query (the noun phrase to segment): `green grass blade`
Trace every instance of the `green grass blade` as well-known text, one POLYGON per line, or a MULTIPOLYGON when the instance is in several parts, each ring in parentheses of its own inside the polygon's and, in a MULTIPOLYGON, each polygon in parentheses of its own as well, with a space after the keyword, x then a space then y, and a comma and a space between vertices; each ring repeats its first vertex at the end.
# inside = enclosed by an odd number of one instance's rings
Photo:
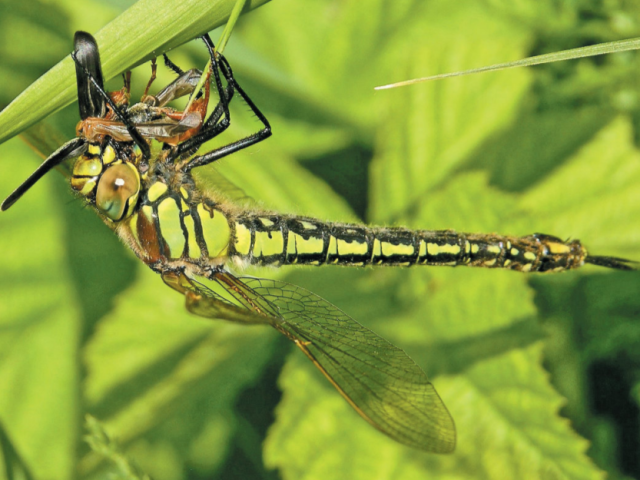
POLYGON ((84 436, 84 440, 88 443, 91 449, 98 454, 112 463, 117 473, 118 477, 124 480, 150 480, 150 477, 141 471, 122 450, 117 441, 110 437, 104 426, 101 422, 88 413, 85 417, 85 428, 88 433, 84 436))
POLYGON ((26 480, 33 480, 33 477, 29 469, 17 451, 3 425, 0 422, 0 465, 4 464, 4 472, 0 471, 2 473, 6 476, 7 480, 10 480, 22 478, 26 480))
POLYGON ((511 62, 502 63, 468 70, 441 74, 409 80, 394 83, 380 86, 373 88, 376 90, 382 90, 411 85, 428 81, 491 71, 494 71, 525 66, 530 66, 600 55, 635 50, 640 49, 640 38, 631 39, 605 43, 595 45, 535 56, 511 62))
POLYGON ((245 6, 246 0, 236 0, 236 2, 231 13, 228 21, 217 44, 217 52, 222 53, 223 52, 229 39, 236 22, 245 6))
MULTIPOLYGON (((219 40, 216 47, 216 51, 221 55, 229 39, 234 26, 242 11, 247 0, 236 0, 236 2, 219 40)), ((193 92, 185 109, 185 111, 189 110, 192 103, 196 97, 197 93, 201 91, 205 83, 207 74, 211 64, 210 59, 203 68, 201 77, 193 92)))
MULTIPOLYGON (((100 47, 103 72, 107 80, 122 72, 183 44, 225 23, 236 4, 236 0, 186 0, 179 2, 171 0, 140 0, 94 35, 100 47)), ((69 104, 76 99, 75 69, 70 55, 66 57, 28 88, 0 113, 0 144, 47 116, 69 104)), ((269 0, 249 0, 243 11, 256 8, 269 0)), ((70 36, 69 53, 73 49, 70 36)))

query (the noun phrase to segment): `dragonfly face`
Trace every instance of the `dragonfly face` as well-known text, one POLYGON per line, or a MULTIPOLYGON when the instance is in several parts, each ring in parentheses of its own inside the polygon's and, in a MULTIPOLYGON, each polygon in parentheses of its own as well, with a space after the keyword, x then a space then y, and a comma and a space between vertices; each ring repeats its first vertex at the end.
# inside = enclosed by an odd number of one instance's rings
MULTIPOLYGON (((406 266, 432 265, 504 268, 524 272, 553 272, 577 268, 587 263, 624 270, 632 269, 628 260, 590 255, 578 240, 567 241, 548 235, 508 236, 338 224, 305 217, 252 210, 248 212, 197 187, 189 172, 265 139, 271 134, 269 123, 235 79, 228 61, 214 52, 209 36, 202 37, 210 51, 211 65, 207 80, 213 76, 220 101, 208 118, 191 119, 164 106, 166 98, 176 98, 183 90, 192 93, 193 73, 181 74, 178 80, 160 92, 153 101, 121 111, 118 101, 127 97, 107 94, 103 89, 97 44, 87 33, 76 36, 81 135, 50 156, 36 172, 3 203, 3 210, 10 206, 50 168, 66 158, 77 157, 70 185, 97 211, 141 260, 158 273, 167 285, 184 296, 188 311, 203 317, 241 323, 269 325, 289 339, 301 350, 364 419, 392 438, 409 446, 436 453, 453 452, 457 441, 454 422, 426 375, 404 352, 367 329, 327 301, 302 288, 279 281, 235 276, 229 269, 238 264, 281 266, 285 265, 406 266), (203 144, 229 127, 229 103, 234 94, 242 98, 264 126, 260 131, 212 151, 194 155, 203 144), (165 143, 159 155, 151 158, 149 144, 152 139, 165 143), (156 113, 161 120, 174 118, 184 131, 157 123, 156 113), (195 279, 200 276, 210 282, 208 286, 195 279), (227 83, 223 89, 220 73, 227 83)), ((209 103, 209 80, 199 109, 209 103)))
POLYGON ((103 215, 111 221, 118 222, 131 215, 137 206, 137 202, 141 186, 141 179, 138 167, 142 155, 140 150, 125 145, 121 145, 108 141, 104 147, 94 144, 88 145, 87 152, 75 161, 70 182, 72 188, 80 194, 103 215))

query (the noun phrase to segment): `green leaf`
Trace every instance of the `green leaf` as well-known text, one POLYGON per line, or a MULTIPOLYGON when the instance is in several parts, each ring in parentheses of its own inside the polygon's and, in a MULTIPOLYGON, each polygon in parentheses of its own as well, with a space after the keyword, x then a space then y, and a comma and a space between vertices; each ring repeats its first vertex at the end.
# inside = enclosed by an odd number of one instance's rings
MULTIPOLYGON (((563 399, 551 388, 541 362, 541 330, 534 321, 533 293, 527 285, 525 276, 514 272, 479 270, 415 270, 409 272, 373 272, 368 280, 362 274, 339 275, 334 290, 322 291, 322 280, 307 279, 313 290, 341 306, 352 306, 346 311, 386 338, 403 347, 433 378, 433 382, 455 420, 459 436, 455 460, 416 454, 390 442, 371 427, 361 422, 346 404, 341 403, 326 381, 299 359, 293 358, 281 376, 281 386, 285 393, 265 448, 267 465, 281 468, 285 478, 325 479, 328 471, 333 471, 333 478, 368 478, 378 470, 384 478, 413 478, 420 474, 443 478, 481 476, 487 478, 600 478, 600 474, 584 453, 588 445, 557 415, 563 399), (341 462, 341 453, 349 448, 349 462, 341 462), (497 461, 484 462, 485 455, 497 461), (342 285, 352 285, 346 292, 342 285)), ((438 224, 448 220, 452 225, 481 223, 489 229, 502 229, 517 208, 508 196, 488 189, 484 175, 474 174, 454 178, 446 188, 432 194, 422 214, 438 224), (486 207, 493 203, 502 207, 493 211, 486 207), (478 219, 476 212, 486 213, 478 219)), ((308 287, 303 275, 297 274, 295 281, 308 287)))
MULTIPOLYGON (((3 253, 2 272, 0 283, 0 392, 0 418, 8 434, 35 478, 71 478, 75 469, 76 437, 80 422, 78 398, 79 368, 76 362, 81 330, 81 309, 76 297, 63 246, 64 222, 61 210, 62 198, 55 201, 44 201, 54 183, 52 178, 46 180, 23 199, 23 209, 3 213, 0 226, 0 249, 3 253)), ((9 191, 29 174, 35 164, 33 153, 17 139, 1 147, 3 158, 31 158, 0 176, 1 191, 9 191)))
MULTIPOLYGON (((252 150, 245 150, 221 161, 214 168, 236 185, 242 185, 245 193, 260 203, 263 209, 275 209, 281 213, 312 214, 326 219, 337 218, 347 221, 358 221, 343 198, 339 197, 326 183, 311 174, 294 161, 288 153, 277 145, 274 139, 269 139, 252 150), (322 203, 317 202, 322 197, 322 203)), ((225 136, 204 146, 205 149, 212 149, 216 145, 253 133, 256 129, 246 125, 250 122, 236 119, 237 123, 225 136)), ((207 173, 196 173, 205 178, 207 173)))
MULTIPOLYGON (((528 85, 528 71, 513 71, 498 75, 471 77, 462 83, 459 79, 377 94, 385 121, 380 124, 376 142, 376 151, 372 165, 371 216, 375 221, 388 223, 406 219, 405 209, 422 201, 433 188, 439 184, 491 135, 498 131, 511 119, 528 85)), ((425 19, 438 18, 438 21, 425 21, 399 36, 398 42, 412 42, 418 45, 410 50, 396 46, 393 63, 395 72, 415 72, 426 69, 455 69, 472 62, 521 56, 527 36, 524 30, 515 28, 488 15, 472 1, 463 9, 438 3, 433 4, 432 11, 425 12, 425 19), (454 33, 461 29, 467 34, 463 39, 454 33)))
POLYGON ((0 460, 1 460, 0 464, 4 464, 4 474, 8 480, 23 478, 26 480, 32 480, 33 477, 29 469, 22 459, 20 455, 16 450, 2 424, 0 424, 0 460))
MULTIPOLYGON (((101 421, 109 432, 116 432, 119 444, 130 448, 131 456, 140 467, 154 478, 159 478, 163 468, 181 470, 180 459, 192 456, 197 468, 209 472, 220 467, 235 429, 235 418, 229 415, 239 392, 259 376, 273 348, 273 341, 278 335, 269 328, 247 328, 227 323, 204 320, 187 313, 184 307, 184 297, 166 289, 159 276, 149 270, 140 270, 138 280, 119 296, 114 311, 100 322, 98 330, 87 347, 86 356, 88 375, 84 393, 89 411, 101 421), (216 454, 199 467, 203 449, 216 454), (162 461, 152 460, 154 450, 162 461), (218 433, 208 430, 214 424, 218 433)), ((81 473, 86 476, 97 468, 101 459, 90 452, 81 461, 81 473)))
POLYGON ((85 421, 85 425, 88 432, 85 439, 93 451, 100 454, 113 463, 118 472, 112 475, 123 480, 150 480, 146 474, 140 474, 137 468, 121 451, 119 446, 108 434, 104 428, 96 418, 87 414, 85 421))
MULTIPOLYGON (((58 387, 43 373, 69 339, 52 326, 48 336, 4 337, 0 351, 13 355, 0 365, 0 378, 10 377, 27 392, 19 398, 37 420, 28 430, 22 417, 0 415, 15 446, 34 473, 56 469, 56 463, 76 466, 82 476, 107 476, 107 461, 84 447, 75 458, 79 422, 88 407, 127 456, 154 478, 304 478, 597 478, 601 473, 584 453, 587 444, 557 412, 563 400, 551 388, 541 359, 542 341, 556 388, 572 403, 565 409, 577 430, 595 441, 589 453, 611 476, 620 470, 612 453, 628 448, 617 438, 614 420, 603 422, 590 411, 586 372, 594 359, 608 359, 621 369, 630 367, 619 358, 635 358, 635 275, 608 274, 593 267, 560 276, 531 276, 485 269, 273 269, 250 273, 266 277, 290 274, 290 280, 322 296, 411 354, 427 373, 458 423, 459 450, 448 458, 422 454, 393 443, 360 419, 299 351, 292 355, 280 380, 285 393, 265 442, 265 461, 279 472, 262 471, 260 446, 279 393, 271 378, 281 355, 274 344, 275 332, 204 321, 185 314, 182 300, 126 250, 88 208, 83 211, 55 180, 36 186, 14 210, 0 216, 0 241, 19 245, 3 250, 2 275, 8 288, 0 292, 0 310, 15 306, 19 322, 27 306, 77 326, 78 347, 63 349, 71 358, 57 374, 63 396, 42 402, 43 393, 58 387), (47 451, 28 454, 32 439, 48 438, 47 451), (35 368, 21 368, 43 353, 49 356, 35 368), (25 223, 20 234, 6 228, 7 221, 25 223), (63 298, 59 313, 49 306, 63 298), (19 284, 29 293, 15 294, 19 284), (38 264, 43 252, 52 257, 38 264)), ((588 59, 557 66, 471 77, 391 93, 373 93, 372 87, 414 72, 419 75, 530 55, 616 34, 623 14, 608 5, 587 13, 580 1, 559 7, 550 1, 534 10, 526 1, 498 2, 312 0, 304 2, 278 0, 242 19, 225 53, 245 90, 267 114, 275 136, 198 173, 204 188, 214 190, 212 170, 217 169, 255 199, 253 206, 345 222, 355 216, 337 191, 371 196, 370 217, 384 224, 511 234, 547 233, 580 238, 597 254, 638 255, 636 149, 637 127, 623 117, 611 123, 613 102, 591 103, 587 117, 575 99, 599 86, 598 99, 613 99, 634 113, 635 73, 627 55, 605 60, 607 69, 588 59), (360 167, 369 155, 376 159, 369 174, 360 167), (336 186, 355 170, 354 183, 336 186), (325 167, 304 169, 296 159, 325 167)), ((35 13, 11 28, 21 47, 20 61, 49 65, 67 53, 70 35, 51 27, 35 13), (33 48, 23 32, 45 31, 51 50, 33 48)), ((7 194, 36 166, 27 149, 10 149, 0 179, 7 194)), ((231 129, 202 151, 258 130, 259 124, 241 113, 242 103, 233 101, 231 129)), ((115 10, 98 8, 93 19, 90 2, 69 12, 70 24, 93 31, 115 10)), ((201 45, 171 54, 182 68, 201 67, 207 59, 201 45)), ((70 136, 78 114, 70 109, 54 119, 70 136)), ((2 52, 0 72, 14 72, 17 62, 2 52)), ((179 24, 200 15, 209 5, 183 16, 169 15, 179 24)), ((161 67, 154 88, 168 83, 173 75, 161 67)), ((165 17, 149 15, 136 19, 142 25, 165 22, 165 17)), ((60 468, 46 478, 69 478, 60 468)), ((67 13, 72 2, 65 0, 57 8, 67 13)), ((19 69, 9 86, 27 73, 19 69)), ((148 66, 135 79, 148 79, 148 66)), ((60 23, 48 7, 43 14, 60 23)))
POLYGON ((524 351, 516 351, 479 364, 466 375, 453 378, 438 378, 436 385, 455 418, 460 435, 460 444, 456 453, 449 458, 416 453, 390 441, 361 420, 337 395, 329 395, 329 385, 297 357, 293 357, 281 377, 281 386, 286 393, 277 411, 278 420, 271 430, 265 448, 267 466, 279 468, 285 479, 352 479, 381 478, 410 479, 426 475, 432 478, 576 478, 603 478, 584 455, 586 444, 562 422, 557 422, 557 413, 561 400, 550 388, 540 367, 530 368, 540 360, 540 345, 524 351), (502 384, 497 379, 506 379, 502 384))
MULTIPOLYGON (((150 59, 179 46, 223 24, 227 20, 236 0, 192 0, 176 2, 169 0, 143 0, 138 2, 100 30, 95 36, 99 46, 105 79, 109 79, 150 59)), ((0 143, 8 139, 76 99, 75 67, 70 56, 66 57, 33 84, 0 113, 0 143)), ((246 5, 247 10, 260 6, 268 0, 253 0, 246 5)), ((69 51, 73 50, 69 39, 69 51)))
POLYGON ((378 123, 379 117, 372 110, 373 88, 380 79, 395 70, 395 59, 399 51, 395 40, 405 34, 407 27, 426 15, 424 2, 376 0, 368 2, 366 12, 359 0, 348 0, 337 4, 320 0, 310 0, 303 3, 279 1, 257 12, 251 25, 241 29, 243 38, 259 56, 259 65, 264 65, 268 59, 271 76, 262 75, 270 87, 286 93, 303 103, 304 111, 289 101, 287 115, 292 118, 302 118, 311 122, 343 126, 352 132, 358 140, 371 142, 373 129, 378 123), (302 116, 313 108, 314 117, 302 116), (314 32, 312 36, 308 31, 312 24, 314 32))
POLYGON ((469 162, 469 167, 480 167, 491 172, 491 183, 508 191, 523 191, 541 181, 559 167, 588 142, 597 132, 611 121, 612 117, 595 108, 582 108, 578 109, 555 109, 547 112, 525 111, 513 122, 511 126, 495 135, 478 150, 469 162), (540 143, 541 137, 548 140, 540 143))
POLYGON ((552 232, 561 237, 573 236, 583 239, 592 252, 632 258, 639 258, 639 233, 636 223, 627 221, 640 215, 640 192, 637 187, 640 177, 640 153, 633 144, 631 124, 626 118, 622 117, 613 121, 551 176, 526 193, 520 202, 520 207, 528 213, 525 218, 536 218, 541 231, 552 232))

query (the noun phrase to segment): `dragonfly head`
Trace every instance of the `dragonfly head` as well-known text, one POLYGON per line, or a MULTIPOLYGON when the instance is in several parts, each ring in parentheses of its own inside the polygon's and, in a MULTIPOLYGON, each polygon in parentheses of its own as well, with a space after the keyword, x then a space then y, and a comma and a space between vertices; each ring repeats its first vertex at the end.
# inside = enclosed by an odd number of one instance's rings
MULTIPOLYGON (((103 77, 97 43, 91 35, 85 32, 77 31, 74 38, 74 51, 72 55, 75 61, 79 109, 82 120, 91 117, 104 117, 106 110, 106 105, 103 93, 103 77)), ((4 200, 0 206, 0 210, 4 211, 11 207, 14 203, 47 173, 68 159, 76 157, 86 152, 88 146, 86 141, 82 138, 75 138, 62 146, 48 157, 37 170, 4 200)))
POLYGON ((120 222, 132 214, 137 204, 141 187, 141 178, 136 162, 131 160, 141 156, 141 152, 136 152, 134 147, 131 152, 119 152, 110 141, 103 147, 96 144, 90 144, 86 153, 77 159, 74 165, 71 180, 72 188, 86 198, 88 202, 96 207, 100 214, 113 222, 120 222))

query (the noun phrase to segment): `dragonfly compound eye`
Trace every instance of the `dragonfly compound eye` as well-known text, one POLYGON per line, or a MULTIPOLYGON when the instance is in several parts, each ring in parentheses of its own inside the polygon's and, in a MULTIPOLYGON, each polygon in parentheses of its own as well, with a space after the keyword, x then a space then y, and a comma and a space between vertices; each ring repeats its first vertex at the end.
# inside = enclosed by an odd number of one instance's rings
POLYGON ((95 200, 97 208, 112 221, 120 221, 129 216, 135 208, 140 188, 140 177, 135 167, 127 163, 121 163, 108 168, 99 180, 95 200))
POLYGON ((83 156, 76 161, 73 168, 73 174, 71 178, 71 185, 73 189, 85 196, 89 196, 94 189, 103 168, 102 163, 99 158, 84 157, 83 156))

